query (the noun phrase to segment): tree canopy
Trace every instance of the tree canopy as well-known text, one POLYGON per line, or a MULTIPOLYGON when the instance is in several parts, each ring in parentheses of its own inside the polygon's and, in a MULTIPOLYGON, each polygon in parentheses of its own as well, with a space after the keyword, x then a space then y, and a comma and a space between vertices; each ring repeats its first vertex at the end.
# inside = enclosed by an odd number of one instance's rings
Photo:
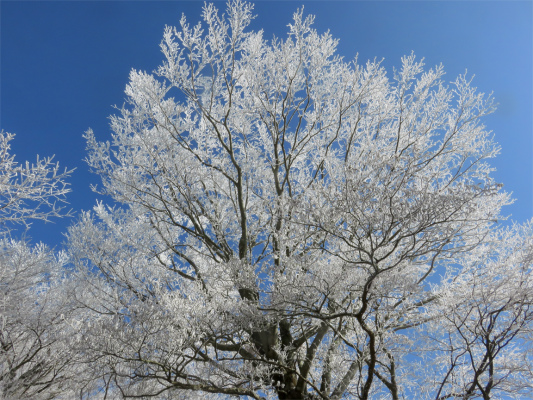
POLYGON ((111 119, 112 141, 100 142, 87 130, 88 164, 103 180, 97 191, 111 198, 110 204, 98 203, 92 212, 84 213, 68 232, 69 277, 64 283, 72 311, 65 315, 64 339, 78 375, 69 378, 79 398, 242 399, 459 399, 531 396, 533 378, 531 336, 533 313, 533 235, 531 223, 500 227, 501 209, 513 200, 491 176, 490 161, 500 150, 481 120, 495 109, 492 98, 476 91, 466 74, 446 85, 442 65, 429 69, 413 53, 402 58, 400 67, 389 74, 378 61, 347 61, 336 53, 337 39, 313 30, 313 17, 297 10, 285 38, 264 39, 262 31, 252 31, 253 5, 237 0, 229 2, 224 15, 212 4, 204 5, 203 22, 191 26, 183 15, 179 28, 166 27, 161 46, 166 61, 153 73, 132 70, 126 90, 127 102, 111 119))

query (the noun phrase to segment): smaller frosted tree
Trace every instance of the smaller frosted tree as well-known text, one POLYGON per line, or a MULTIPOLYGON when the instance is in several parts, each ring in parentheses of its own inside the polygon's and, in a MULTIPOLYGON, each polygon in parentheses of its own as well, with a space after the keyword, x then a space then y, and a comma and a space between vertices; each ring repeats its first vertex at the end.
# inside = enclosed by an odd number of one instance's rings
POLYGON ((60 283, 66 262, 65 254, 56 255, 43 244, 34 246, 14 238, 17 226, 28 228, 32 220, 47 220, 61 215, 63 209, 58 203, 63 202, 69 190, 65 180, 71 171, 60 172, 59 165, 52 162, 52 158, 37 159, 36 163, 19 165, 10 153, 10 142, 15 135, 1 132, 0 137, 0 397, 7 399, 50 399, 58 396, 66 390, 63 386, 67 370, 66 366, 72 357, 60 340, 64 326, 64 315, 68 315, 68 298, 63 295, 60 283))
POLYGON ((533 365, 531 336, 533 320, 533 231, 531 222, 523 226, 515 225, 510 228, 497 231, 485 239, 485 243, 469 253, 461 266, 461 270, 448 276, 449 281, 440 288, 434 317, 429 323, 422 326, 420 331, 419 354, 427 371, 412 378, 423 382, 422 386, 426 391, 430 387, 431 398, 438 399, 460 398, 464 399, 477 398, 488 399, 508 396, 512 398, 531 395, 533 376, 532 369, 533 365))

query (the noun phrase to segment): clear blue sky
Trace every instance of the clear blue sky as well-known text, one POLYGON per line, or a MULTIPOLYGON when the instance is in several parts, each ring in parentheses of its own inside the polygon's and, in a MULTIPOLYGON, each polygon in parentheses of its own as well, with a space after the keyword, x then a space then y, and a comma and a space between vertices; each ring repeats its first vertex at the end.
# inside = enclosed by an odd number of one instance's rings
MULTIPOLYGON (((182 12, 193 22, 199 21, 203 1, 1 1, 0 129, 18 134, 12 145, 18 161, 35 160, 36 153, 42 156, 54 155, 61 165, 77 169, 70 180, 73 192, 67 197, 74 211, 91 209, 98 197, 89 188, 90 183, 99 183, 98 177, 90 174, 84 162, 85 144, 82 135, 90 126, 100 140, 107 140, 110 136, 108 116, 113 113, 112 105, 122 105, 129 72, 132 68, 151 71, 162 61, 159 45, 165 25, 177 25, 182 12)), ((533 96, 532 37, 533 1, 261 1, 256 3, 254 29, 264 29, 266 37, 283 36, 295 10, 305 3, 305 12, 316 15, 315 26, 319 33, 329 29, 340 40, 339 53, 351 60, 358 52, 360 63, 374 57, 383 58, 388 70, 400 64, 400 57, 413 51, 419 57, 425 57, 428 68, 443 62, 449 82, 465 70, 476 75, 474 82, 480 91, 487 93, 492 91, 500 105, 498 111, 486 119, 485 123, 502 147, 501 155, 492 164, 498 169, 494 176, 518 200, 505 211, 520 223, 533 217, 533 96)), ((61 234, 72 221, 64 220, 52 225, 35 224, 29 236, 57 246, 62 240, 61 234)), ((224 2, 217 2, 220 9, 225 7, 224 2)))

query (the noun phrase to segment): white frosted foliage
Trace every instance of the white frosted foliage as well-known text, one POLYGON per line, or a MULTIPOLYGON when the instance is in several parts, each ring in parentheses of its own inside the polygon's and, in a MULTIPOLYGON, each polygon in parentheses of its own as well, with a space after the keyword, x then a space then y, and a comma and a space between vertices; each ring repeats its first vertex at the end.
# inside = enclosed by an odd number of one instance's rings
POLYGON ((531 374, 530 332, 531 326, 531 229, 527 226, 500 233, 501 208, 512 201, 492 177, 489 161, 500 150, 480 120, 495 109, 491 97, 477 92, 466 75, 447 82, 442 65, 429 69, 412 54, 402 58, 399 69, 388 74, 378 61, 346 61, 336 53, 337 40, 312 28, 313 17, 296 12, 285 38, 264 39, 261 31, 250 31, 253 5, 233 0, 222 15, 213 4, 204 6, 203 23, 191 26, 183 16, 179 28, 166 27, 161 47, 166 61, 153 73, 132 70, 126 90, 127 104, 111 117, 112 139, 102 143, 88 130, 88 164, 103 180, 97 190, 114 200, 114 208, 100 204, 69 230, 69 250, 79 285, 73 294, 81 309, 72 322, 83 328, 74 347, 87 356, 86 362, 116 395, 173 398, 383 399, 388 398, 485 398, 503 393, 527 396, 531 374), (427 373, 414 375, 415 368, 428 369, 427 373))

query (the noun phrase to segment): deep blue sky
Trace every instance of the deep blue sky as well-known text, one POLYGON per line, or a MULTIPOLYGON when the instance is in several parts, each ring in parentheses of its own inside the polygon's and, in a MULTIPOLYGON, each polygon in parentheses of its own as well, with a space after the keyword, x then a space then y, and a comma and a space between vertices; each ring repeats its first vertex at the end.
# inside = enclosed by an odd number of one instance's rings
MULTIPOLYGON (((107 140, 110 136, 108 116, 113 113, 112 105, 122 105, 129 72, 132 68, 151 71, 163 61, 159 46, 165 25, 177 25, 183 12, 193 24, 199 20, 203 1, 1 1, 0 129, 18 134, 12 146, 19 162, 53 154, 62 165, 77 169, 70 180, 73 192, 67 197, 74 211, 91 209, 98 197, 89 188, 89 183, 98 183, 98 177, 91 175, 84 161, 85 145, 82 135, 90 126, 100 140, 107 140)), ((527 1, 261 1, 256 3, 254 29, 264 29, 266 37, 283 36, 295 10, 305 3, 305 12, 316 15, 315 27, 320 32, 330 29, 333 36, 340 39, 339 53, 351 60, 359 52, 359 62, 382 57, 388 70, 400 64, 400 57, 413 51, 419 57, 425 57, 428 68, 443 62, 447 73, 446 78, 449 82, 467 69, 469 74, 475 74, 474 84, 484 93, 493 92, 500 105, 498 111, 486 119, 485 123, 502 147, 501 155, 492 164, 498 169, 494 175, 518 201, 506 210, 519 223, 533 217, 533 103, 532 30, 533 2, 527 1)), ((52 225, 35 224, 29 235, 51 245, 58 245, 62 239, 61 233, 71 221, 63 220, 52 225)), ((217 2, 220 9, 225 7, 224 2, 217 2)))

